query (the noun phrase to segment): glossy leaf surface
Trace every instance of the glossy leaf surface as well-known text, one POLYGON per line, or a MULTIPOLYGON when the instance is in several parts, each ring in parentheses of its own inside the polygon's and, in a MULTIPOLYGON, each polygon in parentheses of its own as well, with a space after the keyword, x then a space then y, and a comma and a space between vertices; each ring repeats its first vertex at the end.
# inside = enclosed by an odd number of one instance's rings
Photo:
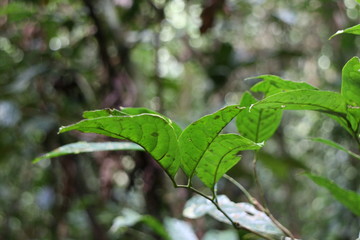
POLYGON ((87 119, 66 127, 59 128, 61 133, 73 130, 78 130, 87 133, 96 133, 115 138, 126 139, 138 144, 151 154, 154 159, 158 162, 172 179, 175 175, 179 167, 180 163, 178 156, 178 150, 177 137, 173 128, 163 117, 151 114, 140 114, 142 115, 128 116, 112 116, 87 119))
POLYGON ((237 104, 232 106, 228 106, 212 114, 203 117, 188 126, 183 132, 179 138, 179 149, 181 149, 181 164, 182 168, 188 177, 192 177, 195 173, 198 166, 200 162, 204 160, 204 156, 206 152, 225 126, 238 114, 241 110, 237 104))
POLYGON ((33 163, 35 163, 42 160, 60 156, 72 154, 76 154, 88 152, 105 151, 128 150, 132 150, 143 151, 144 149, 138 145, 134 143, 130 142, 104 142, 98 143, 82 142, 78 142, 76 143, 68 144, 60 147, 54 150, 35 159, 34 159, 33 163))
POLYGON ((310 179, 318 185, 327 189, 332 195, 335 199, 336 199, 356 215, 360 216, 360 194, 357 193, 349 190, 344 189, 340 187, 336 184, 329 180, 323 177, 318 176, 310 174, 306 174, 310 179))
POLYGON ((216 137, 207 150, 204 154, 196 169, 196 174, 203 183, 210 188, 213 189, 214 186, 225 173, 229 170, 240 160, 239 151, 248 150, 256 150, 261 148, 261 145, 255 143, 250 140, 239 135, 233 134, 222 134, 216 137))
POLYGON ((298 82, 286 80, 274 75, 262 75, 257 77, 247 78, 250 79, 262 79, 262 81, 254 85, 250 90, 254 92, 262 92, 266 95, 264 96, 269 96, 277 93, 290 91, 293 90, 307 89, 310 90, 316 90, 317 88, 304 82, 298 82))
MULTIPOLYGON (((282 233, 265 213, 259 211, 252 205, 248 203, 235 203, 229 200, 227 196, 221 194, 218 198, 218 202, 220 206, 230 217, 233 221, 238 223, 243 227, 252 231, 260 233, 264 235, 278 239, 283 238, 282 233)), ((200 196, 196 196, 187 201, 183 211, 183 215, 188 218, 194 219, 202 217, 206 214, 210 215, 219 221, 229 224, 231 224, 227 218, 219 211, 216 208, 210 201, 200 196)))
MULTIPOLYGON (((278 127, 281 121, 282 115, 282 111, 275 109, 257 109, 255 108, 250 111, 246 110, 240 112, 236 119, 236 123, 239 133, 245 137, 255 142, 261 142, 265 141, 271 137, 274 133, 278 127)), ((245 92, 239 105, 242 107, 249 107, 258 101, 249 93, 245 92)))

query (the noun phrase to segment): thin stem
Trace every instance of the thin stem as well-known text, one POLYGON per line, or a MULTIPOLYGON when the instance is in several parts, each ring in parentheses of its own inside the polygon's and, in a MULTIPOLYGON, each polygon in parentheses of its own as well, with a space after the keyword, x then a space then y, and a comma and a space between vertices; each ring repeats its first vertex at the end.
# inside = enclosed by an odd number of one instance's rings
POLYGON ((261 199, 264 205, 264 206, 260 203, 254 198, 252 199, 256 202, 254 204, 256 206, 268 216, 272 221, 281 231, 292 239, 295 239, 294 235, 273 216, 270 211, 267 205, 264 192, 261 186, 257 173, 256 165, 257 161, 257 157, 258 151, 256 151, 255 154, 253 161, 253 170, 255 182, 260 194, 261 199))
POLYGON ((232 183, 242 191, 245 195, 249 201, 249 202, 253 204, 254 199, 255 199, 241 184, 231 177, 229 175, 225 174, 223 177, 230 181, 232 183))
POLYGON ((257 157, 258 151, 256 151, 253 160, 253 174, 254 180, 260 196, 261 200, 266 209, 267 207, 267 203, 266 201, 264 192, 260 183, 259 178, 257 172, 257 166, 256 168, 257 162, 257 157))

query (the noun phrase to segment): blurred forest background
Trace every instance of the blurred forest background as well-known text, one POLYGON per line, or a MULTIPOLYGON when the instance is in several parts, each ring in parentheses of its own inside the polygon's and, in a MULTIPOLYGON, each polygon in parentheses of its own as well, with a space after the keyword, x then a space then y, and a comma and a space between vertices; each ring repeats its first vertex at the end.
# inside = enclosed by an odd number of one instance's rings
MULTIPOLYGON (((160 239, 148 228, 140 224, 119 232, 109 231, 115 218, 128 208, 154 217, 161 221, 166 217, 182 218, 182 207, 191 194, 183 189, 173 189, 163 172, 146 153, 119 152, 73 155, 32 164, 32 159, 61 145, 81 140, 92 141, 104 141, 104 137, 74 132, 57 136, 58 127, 79 121, 84 110, 124 106, 146 107, 163 113, 183 126, 226 105, 238 103, 242 95, 254 83, 243 79, 263 74, 272 74, 296 81, 304 81, 323 89, 339 91, 341 84, 341 67, 353 56, 359 54, 360 38, 346 34, 328 41, 329 37, 338 30, 358 24, 360 13, 356 0, 207 0, 203 1, 167 0, 44 0, 20 1, 0 0, 0 239, 160 239)), ((309 170, 331 179, 341 186, 359 192, 359 165, 346 154, 323 145, 309 141, 308 137, 322 137, 331 139, 351 149, 355 147, 347 133, 326 116, 313 112, 286 112, 280 128, 262 151, 259 166, 259 175, 271 210, 282 223, 304 239, 354 240, 359 232, 360 221, 326 192, 299 173, 309 170)), ((246 155, 229 173, 256 195, 257 191, 252 176, 251 161, 246 155)), ((207 231, 232 229, 207 217, 190 222, 199 238, 204 239, 207 231)), ((234 201, 245 201, 244 196, 221 180, 218 191, 227 194, 234 201)), ((237 131, 233 125, 228 131, 237 131)))

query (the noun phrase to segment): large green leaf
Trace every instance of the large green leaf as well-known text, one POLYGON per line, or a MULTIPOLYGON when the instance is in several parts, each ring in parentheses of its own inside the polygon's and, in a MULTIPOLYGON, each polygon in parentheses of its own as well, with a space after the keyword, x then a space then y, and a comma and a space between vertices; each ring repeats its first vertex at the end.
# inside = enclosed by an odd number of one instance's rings
POLYGON ((347 102, 347 103, 353 106, 360 106, 360 60, 358 57, 354 57, 346 63, 342 70, 342 82, 341 93, 345 98, 347 102))
POLYGON ((332 147, 338 149, 347 153, 357 159, 360 160, 360 155, 357 154, 336 143, 330 140, 321 138, 311 138, 312 141, 320 142, 332 147))
POLYGON ((262 75, 257 77, 247 78, 250 79, 262 79, 262 81, 254 85, 250 90, 254 92, 262 92, 266 95, 264 96, 268 96, 281 92, 288 92, 286 91, 305 89, 312 90, 316 90, 316 88, 315 87, 304 82, 297 82, 286 80, 274 75, 262 75))
POLYGON ((231 105, 233 106, 228 106, 212 114, 203 117, 189 125, 182 133, 179 138, 179 149, 181 149, 181 164, 182 168, 187 176, 191 179, 195 173, 197 167, 202 160, 205 153, 209 148, 211 144, 216 138, 222 130, 241 110, 238 105, 231 105))
POLYGON ((222 134, 216 137, 202 157, 196 169, 196 174, 203 183, 210 188, 213 189, 215 185, 224 174, 230 169, 240 160, 239 151, 248 150, 256 150, 261 148, 261 145, 255 143, 250 140, 239 135, 233 134, 222 134))
POLYGON ((254 104, 253 104, 252 108, 257 109, 270 109, 297 110, 311 110, 323 112, 339 116, 345 117, 347 113, 347 106, 344 97, 340 94, 334 92, 313 90, 294 90, 294 91, 279 93, 268 97, 254 104))
MULTIPOLYGON (((357 35, 360 35, 360 24, 343 30, 339 30, 328 39, 331 39, 336 36, 341 34, 346 33, 357 35)), ((360 2, 358 0, 356 1, 360 2)))
POLYGON ((340 202, 356 215, 360 216, 360 194, 357 193, 349 190, 344 189, 340 187, 331 181, 323 177, 318 176, 310 174, 306 174, 308 177, 318 185, 327 189, 333 196, 336 199, 340 202))
MULTIPOLYGON (((279 229, 277 227, 266 214, 262 212, 257 210, 254 206, 248 203, 235 203, 229 200, 227 196, 221 194, 218 198, 218 203, 221 208, 233 221, 238 223, 241 226, 252 231, 265 235, 272 239, 284 239, 283 232, 279 229)), ((186 202, 183 212, 183 215, 188 218, 194 219, 202 217, 206 214, 210 215, 219 221, 230 224, 230 221, 217 209, 215 205, 208 200, 200 196, 195 196, 186 202)))
POLYGON ((83 118, 89 119, 101 117, 116 116, 129 116, 138 115, 146 113, 158 115, 163 117, 174 129, 178 137, 180 135, 182 131, 182 130, 177 124, 167 117, 155 111, 145 108, 141 108, 121 107, 120 110, 114 109, 105 109, 89 111, 85 111, 83 114, 83 118))
POLYGON ((78 142, 76 143, 68 144, 60 147, 33 160, 33 164, 44 159, 46 159, 72 154, 77 154, 87 152, 105 151, 128 150, 138 150, 143 151, 144 149, 138 145, 134 143, 130 142, 106 142, 96 143, 82 142, 78 142))
POLYGON ((141 115, 127 116, 112 116, 87 119, 66 127, 59 128, 61 133, 73 130, 77 130, 88 133, 96 133, 120 139, 126 139, 138 144, 151 154, 153 158, 157 161, 166 172, 173 179, 179 167, 180 163, 178 156, 178 147, 176 134, 169 122, 159 115, 149 114, 139 114, 141 115))
MULTIPOLYGON (((256 109, 256 108, 249 111, 244 111, 240 112, 236 119, 236 123, 239 133, 245 137, 255 142, 261 142, 265 141, 271 137, 274 133, 278 127, 281 121, 282 115, 282 110, 272 109, 256 109)), ((249 93, 247 91, 243 96, 240 103, 240 107, 249 107, 258 101, 249 93)))

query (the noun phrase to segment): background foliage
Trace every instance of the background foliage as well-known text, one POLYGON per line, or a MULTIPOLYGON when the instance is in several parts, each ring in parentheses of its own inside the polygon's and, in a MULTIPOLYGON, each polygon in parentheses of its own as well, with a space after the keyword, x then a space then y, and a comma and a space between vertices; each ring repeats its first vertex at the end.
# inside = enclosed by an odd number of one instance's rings
MULTIPOLYGON (((0 13, 0 164, 0 239, 150 239, 166 235, 155 227, 167 217, 182 219, 181 211, 190 194, 184 190, 174 190, 160 168, 145 153, 115 152, 68 156, 32 165, 31 160, 40 154, 70 142, 81 140, 99 141, 108 139, 77 133, 57 135, 58 127, 80 120, 83 110, 123 106, 143 106, 163 113, 183 126, 226 105, 239 103, 241 97, 256 81, 246 78, 263 74, 275 74, 287 79, 307 82, 319 88, 340 92, 341 69, 352 56, 359 55, 359 38, 343 35, 327 40, 335 31, 358 24, 360 6, 353 0, 340 1, 308 0, 294 1, 276 0, 246 0, 242 1, 222 0, 194 1, 173 0, 139 1, 132 0, 76 1, 15 1, 1 0, 0 13), (117 216, 133 216, 125 209, 132 209, 149 217, 124 226, 131 226, 116 232, 109 230, 117 216)), ((359 219, 337 202, 325 191, 300 174, 304 170, 309 170, 333 180, 342 187, 359 192, 359 163, 344 152, 309 141, 308 137, 322 137, 333 140, 356 152, 356 146, 346 132, 336 125, 334 121, 314 112, 285 112, 279 129, 260 153, 259 174, 270 208, 276 217, 304 239, 354 239, 359 230, 359 219)), ((250 154, 244 153, 242 161, 229 172, 256 196, 257 192, 252 177, 250 154)), ((207 218, 190 221, 199 238, 208 239, 210 229, 223 229, 227 227, 207 218)), ((244 196, 221 180, 218 189, 236 201, 244 201, 244 196)), ((168 219, 167 225, 175 224, 168 219)))

